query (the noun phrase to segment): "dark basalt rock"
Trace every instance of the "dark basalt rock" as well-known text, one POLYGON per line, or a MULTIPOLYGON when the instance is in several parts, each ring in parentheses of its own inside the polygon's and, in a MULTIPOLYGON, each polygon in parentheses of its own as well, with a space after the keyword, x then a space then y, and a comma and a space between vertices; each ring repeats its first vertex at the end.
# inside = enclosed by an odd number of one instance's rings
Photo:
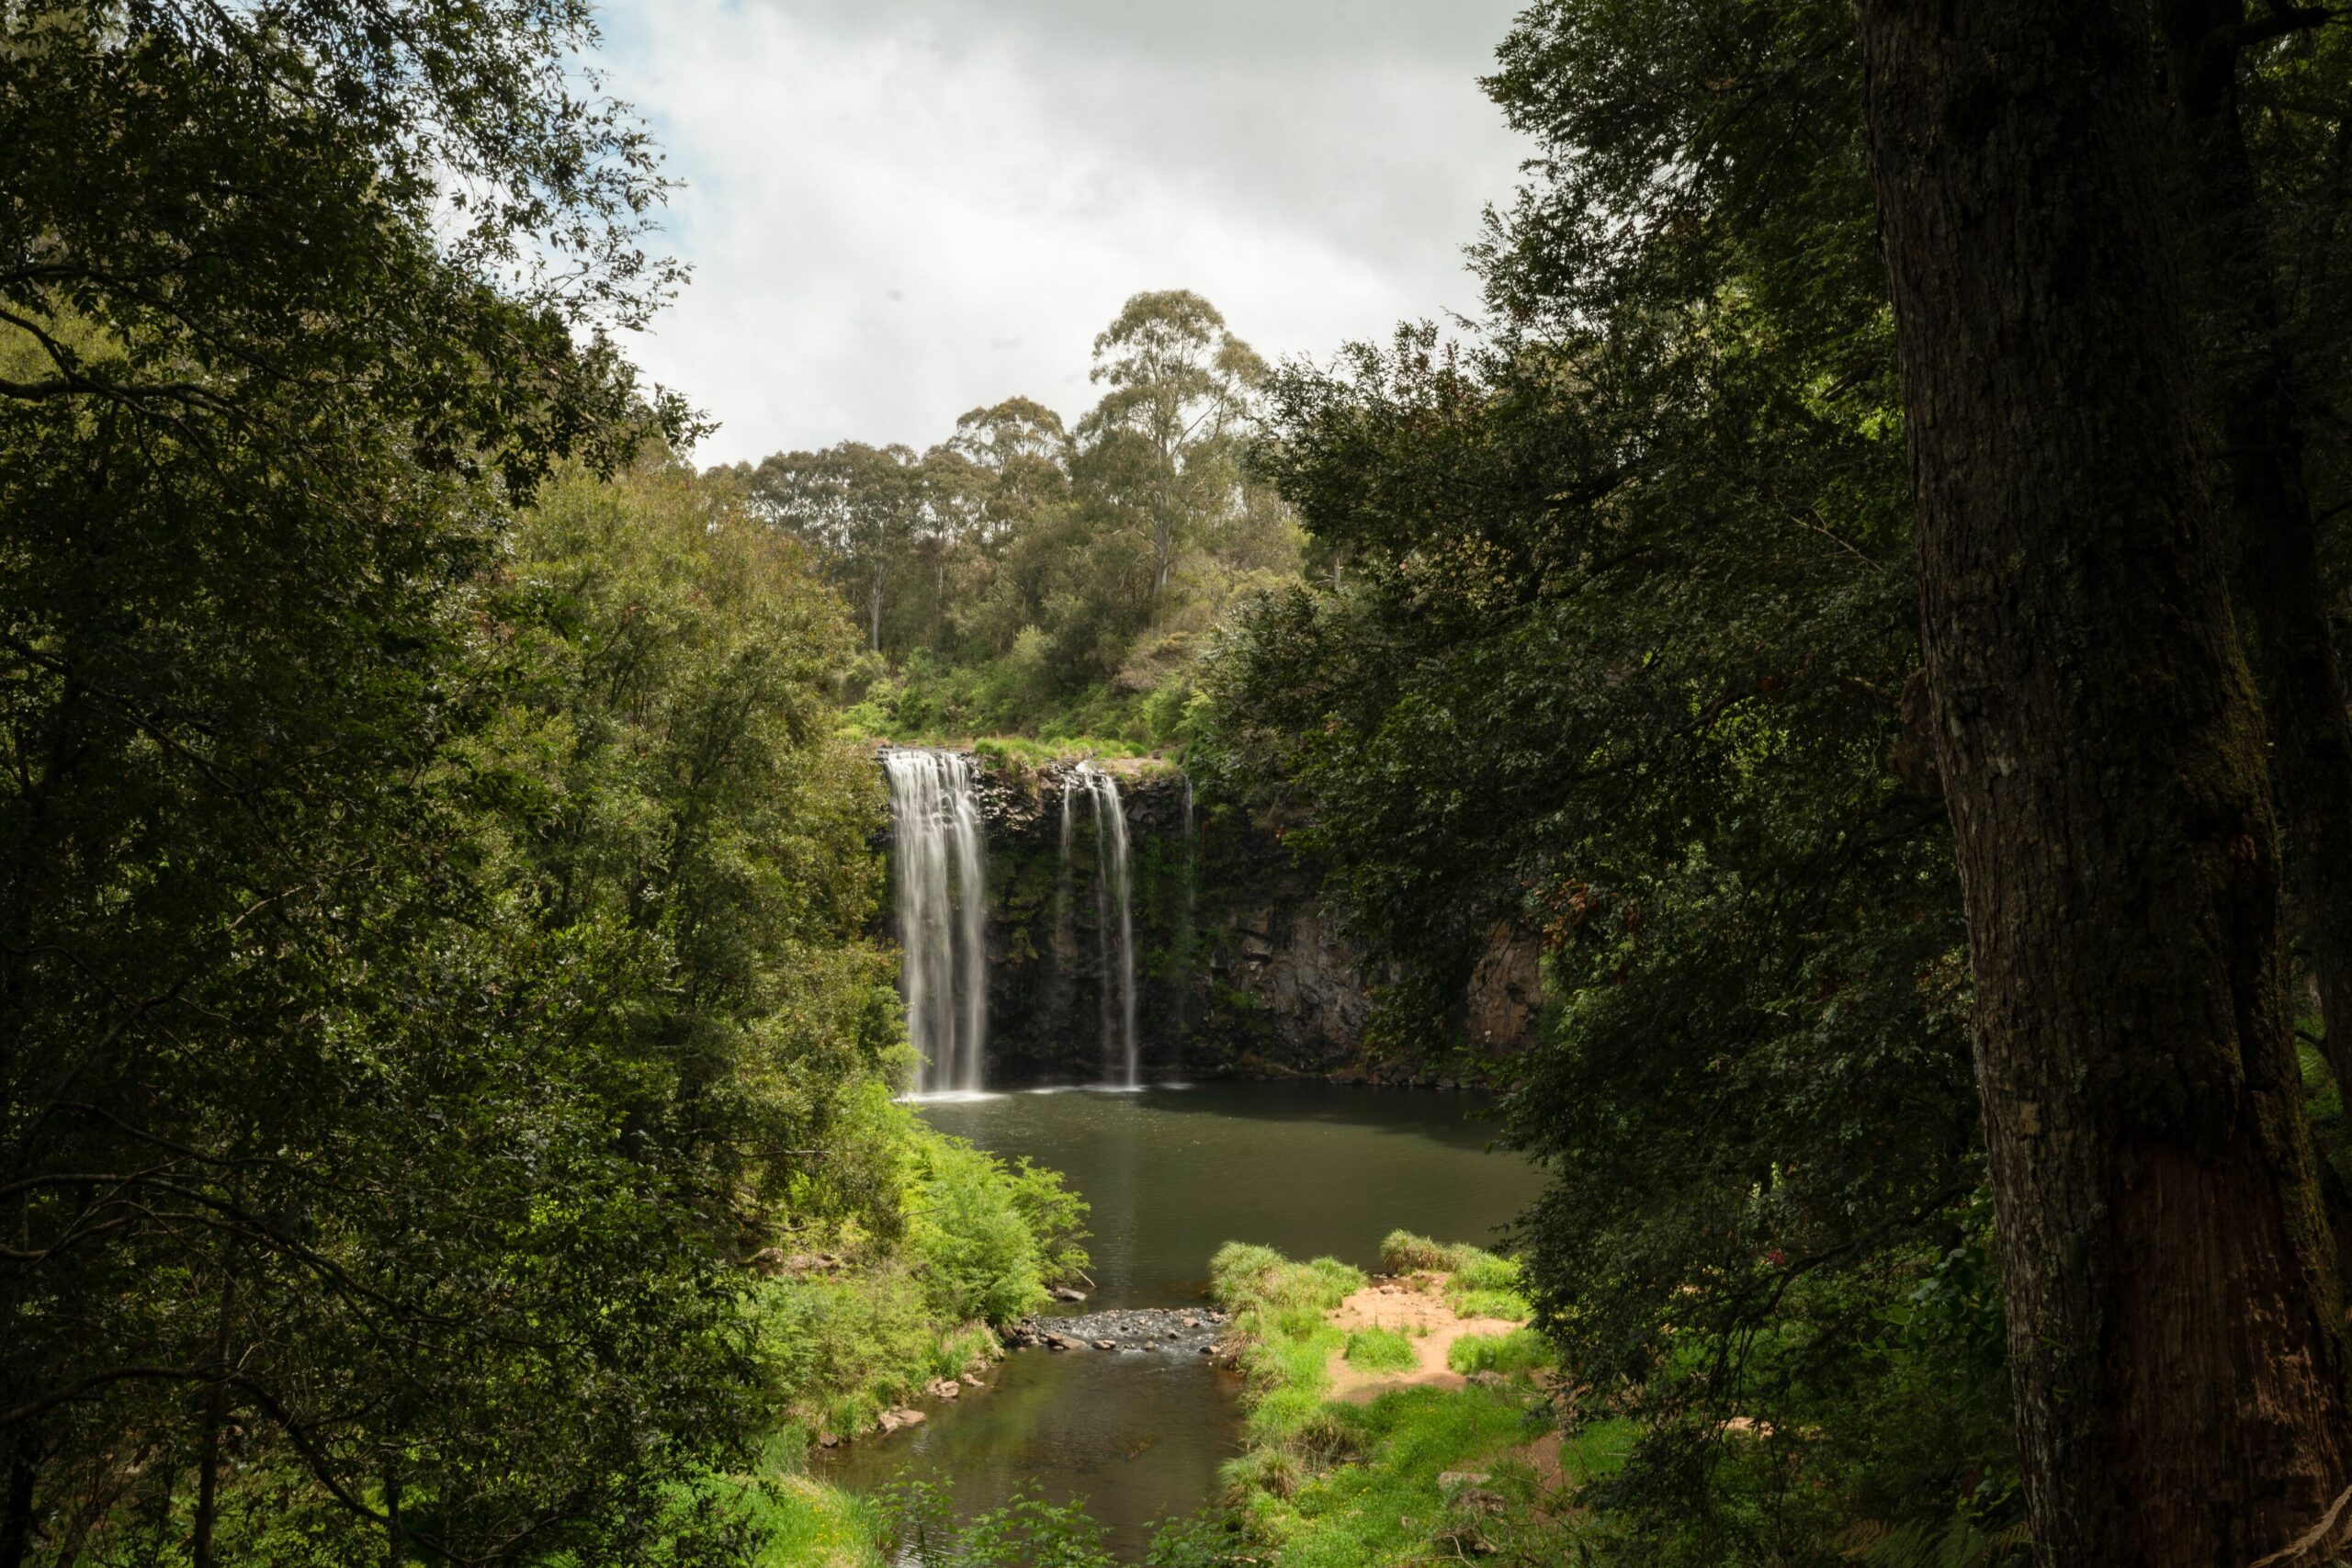
MULTIPOLYGON (((1117 779, 1128 831, 1140 1045, 1145 1077, 1160 1082, 1219 1077, 1330 1077, 1357 1081, 1420 1082, 1411 1066, 1366 1069, 1362 1048, 1373 1009, 1364 961, 1323 907, 1317 874, 1297 864, 1273 826, 1233 810, 1198 811, 1187 834, 1184 773, 1159 760, 1105 760, 1099 764, 1117 779)), ((991 1088, 1099 1080, 1120 1048, 1103 1038, 1106 992, 1092 821, 1083 792, 1073 792, 1069 860, 1062 859, 1064 786, 1075 762, 1032 766, 985 757, 974 789, 984 818, 988 884, 989 1078, 991 1088)), ((1477 1053, 1505 1055, 1530 1040, 1540 994, 1539 945, 1525 934, 1498 924, 1463 998, 1462 1032, 1477 1053)))

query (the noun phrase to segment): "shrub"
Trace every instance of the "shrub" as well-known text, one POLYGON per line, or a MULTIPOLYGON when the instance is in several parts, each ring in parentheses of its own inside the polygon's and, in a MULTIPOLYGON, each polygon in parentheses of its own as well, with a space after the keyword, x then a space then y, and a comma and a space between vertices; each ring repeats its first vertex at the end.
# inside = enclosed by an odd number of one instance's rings
POLYGON ((1023 1156, 1010 1173, 1010 1198, 1035 1242, 1045 1282, 1058 1283, 1082 1276, 1090 1258, 1083 1244, 1089 1234, 1083 1226, 1091 1207, 1080 1196, 1068 1189, 1061 1172, 1035 1166, 1023 1156))
POLYGON ((956 1369, 992 1347, 989 1341, 942 1334, 928 1310, 922 1292, 902 1264, 882 1263, 854 1277, 770 1280, 761 1282, 751 1302, 752 1323, 780 1410, 817 1430, 848 1434, 869 1427, 881 1410, 903 1403, 925 1380, 946 1373, 940 1362, 953 1352, 956 1369))
POLYGON ((1050 1300, 1043 1283, 1046 1263, 1024 1213, 1015 1180, 998 1159, 956 1139, 933 1134, 916 1144, 920 1178, 912 1199, 909 1241, 928 1303, 950 1322, 972 1319, 1002 1325, 1043 1306, 1050 1300))

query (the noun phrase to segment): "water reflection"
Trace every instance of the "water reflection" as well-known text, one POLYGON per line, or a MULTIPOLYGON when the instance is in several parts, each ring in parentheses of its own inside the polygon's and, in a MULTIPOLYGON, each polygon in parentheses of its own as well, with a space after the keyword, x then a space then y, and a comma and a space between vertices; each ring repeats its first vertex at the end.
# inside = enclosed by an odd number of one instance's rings
MULTIPOLYGON (((1221 1084, 1128 1093, 1022 1093, 922 1108, 932 1123, 1006 1156, 1024 1155, 1064 1172, 1092 1206, 1094 1309, 1184 1305, 1201 1299, 1210 1253, 1228 1238, 1261 1242, 1297 1258, 1329 1254, 1370 1268, 1385 1232, 1401 1226, 1453 1240, 1488 1241, 1534 1197, 1540 1177, 1516 1156, 1487 1151, 1493 1128, 1475 1117, 1486 1105, 1478 1096, 1323 1085, 1221 1084)), ((920 1475, 951 1485, 960 1512, 995 1506, 1025 1483, 1058 1501, 1082 1495, 1124 1557, 1139 1560, 1152 1517, 1193 1511, 1211 1496, 1216 1466, 1236 1452, 1235 1384, 1200 1359, 1141 1353, 1020 1351, 994 1374, 989 1390, 931 1411, 926 1425, 891 1439, 867 1439, 828 1456, 828 1475, 862 1489, 920 1475)))

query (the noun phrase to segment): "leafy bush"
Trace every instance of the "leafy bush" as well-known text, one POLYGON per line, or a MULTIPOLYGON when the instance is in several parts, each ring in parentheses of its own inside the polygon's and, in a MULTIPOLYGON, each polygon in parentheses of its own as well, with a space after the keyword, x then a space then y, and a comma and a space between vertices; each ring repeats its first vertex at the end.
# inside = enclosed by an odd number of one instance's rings
POLYGON ((1010 1174, 1010 1198, 1035 1243, 1046 1284, 1061 1283, 1082 1276, 1090 1257, 1082 1244, 1089 1235, 1084 1226, 1091 1206, 1068 1188, 1060 1172, 1035 1166, 1025 1156, 1018 1159, 1010 1174))
POLYGON ((902 1262, 891 1259, 848 1276, 764 1280, 752 1298, 751 1318, 781 1414, 810 1430, 845 1435, 868 1429, 881 1412, 906 1404, 930 1381, 960 1372, 998 1348, 993 1335, 983 1324, 943 1324, 933 1315, 923 1292, 902 1262))
POLYGON ((849 1250, 859 1255, 849 1272, 764 1280, 753 1291, 750 1316, 777 1409, 809 1430, 846 1435, 869 1428, 881 1411, 907 1403, 929 1382, 957 1375, 1000 1348, 993 1330, 1046 1303, 1045 1280, 1082 1270, 1089 1259, 1081 1243, 1087 1206, 1054 1172, 1023 1162, 1012 1168, 963 1142, 934 1133, 909 1115, 894 1122, 908 1222, 895 1245, 866 1237, 849 1250))
POLYGON ((1411 1371, 1419 1365, 1419 1358, 1411 1339, 1399 1330, 1373 1327, 1355 1331, 1348 1336, 1344 1355, 1347 1363, 1365 1371, 1381 1372, 1411 1371))
POLYGON ((1017 1491, 1004 1506, 976 1514, 959 1525, 955 1521, 948 1494, 928 1482, 917 1481, 891 1488, 885 1499, 891 1517, 885 1539, 888 1561, 928 1568, 1116 1568, 1100 1528, 1078 1504, 1056 1505, 1029 1491, 1017 1491))
MULTIPOLYGON (((949 1320, 975 1319, 996 1325, 1007 1324, 1046 1304, 1045 1251, 1023 1207, 1074 1222, 1080 1205, 1048 1172, 1016 1178, 998 1159, 959 1140, 933 1134, 918 1141, 913 1151, 918 1178, 910 1202, 910 1247, 928 1303, 949 1320)), ((1065 1231, 1055 1245, 1084 1260, 1065 1231)))

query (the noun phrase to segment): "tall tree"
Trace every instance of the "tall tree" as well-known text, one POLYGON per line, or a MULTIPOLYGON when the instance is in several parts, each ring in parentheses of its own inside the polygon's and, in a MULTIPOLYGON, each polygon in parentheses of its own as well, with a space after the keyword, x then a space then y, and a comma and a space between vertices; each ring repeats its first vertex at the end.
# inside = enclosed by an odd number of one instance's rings
POLYGON ((918 455, 905 446, 876 446, 847 440, 823 451, 778 454, 763 460, 747 477, 747 489, 755 507, 771 522, 814 546, 865 623, 869 649, 880 652, 884 643, 885 614, 893 580, 904 569, 923 532, 924 491, 918 455))
POLYGON ((2018 0, 1938 7, 1862 0, 1867 140, 1886 241, 1915 484, 1929 731, 1959 848, 1977 996, 1976 1058, 1997 1208, 2020 1442, 2037 1552, 2048 1564, 2251 1562, 2327 1524, 2352 1472, 2342 1314, 2286 1005, 2276 841, 2260 720, 2233 624, 2222 547, 2198 442, 2181 294, 2165 231, 2146 11, 2123 0, 2056 7, 2018 0))
POLYGON ((1187 289, 1137 294, 1095 341, 1091 378, 1108 389, 1081 424, 1081 434, 1098 445, 1131 440, 1140 448, 1122 477, 1138 491, 1151 560, 1150 595, 1155 604, 1165 594, 1172 568, 1196 520, 1230 502, 1240 483, 1231 443, 1249 419, 1250 398, 1266 373, 1262 359, 1229 331, 1221 314, 1207 300, 1187 289))
POLYGON ((2244 0, 2171 0, 2157 8, 2181 154, 2176 178, 2195 316, 2202 325, 2203 386, 2241 593, 2249 614, 2250 646, 2272 744, 2273 781, 2296 927, 2308 956, 2324 1028, 2324 1048, 2339 1088, 2352 1098, 2352 720, 2328 618, 2317 513, 2307 469, 2313 398, 2294 354, 2279 253, 2247 141, 2243 90, 2251 51, 2279 51, 2296 34, 2328 25, 2328 11, 2290 7, 2250 19, 2244 0))

